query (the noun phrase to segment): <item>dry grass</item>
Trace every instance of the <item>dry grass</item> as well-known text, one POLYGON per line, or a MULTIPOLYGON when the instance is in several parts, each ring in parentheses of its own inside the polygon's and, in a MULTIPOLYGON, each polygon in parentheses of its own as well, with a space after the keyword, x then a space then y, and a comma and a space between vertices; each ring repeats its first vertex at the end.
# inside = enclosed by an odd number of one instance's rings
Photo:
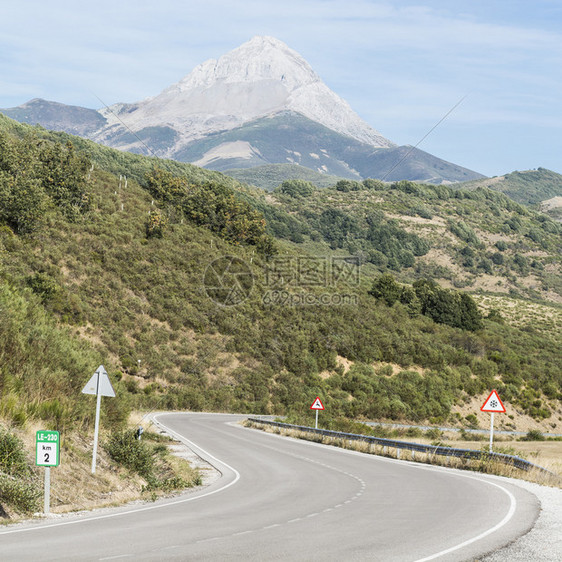
POLYGON ((484 295, 472 294, 482 312, 487 313, 492 309, 497 309, 509 324, 520 328, 531 327, 535 330, 551 333, 559 333, 562 328, 562 308, 559 306, 551 306, 546 304, 536 303, 499 295, 484 295))
MULTIPOLYGON (((51 486, 50 506, 51 512, 57 514, 116 506, 138 500, 152 500, 167 493, 161 492, 147 492, 142 489, 148 484, 143 478, 115 464, 104 450, 103 442, 107 437, 101 431, 97 454, 96 473, 92 474, 91 469, 93 446, 93 426, 89 432, 61 433, 60 466, 52 468, 50 476, 51 486)), ((188 461, 175 455, 174 447, 179 444, 171 440, 168 445, 172 455, 167 459, 176 476, 183 478, 186 482, 192 482, 195 472, 188 461)), ((18 428, 11 429, 23 441, 25 448, 29 453, 28 458, 30 465, 34 466, 35 432, 43 427, 29 424, 24 429, 18 428)), ((34 471, 38 485, 43 490, 44 468, 35 466, 34 471)), ((20 519, 20 514, 6 509, 7 519, 1 522, 14 522, 20 519)), ((129 426, 136 427, 143 417, 138 413, 132 415, 129 426)), ((146 430, 148 424, 142 422, 146 430)))
MULTIPOLYGON (((562 478, 556 475, 561 474, 559 462, 543 458, 544 463, 550 466, 542 466, 555 474, 549 475, 539 470, 525 471, 496 461, 464 459, 398 449, 364 441, 353 441, 315 434, 309 432, 283 428, 247 421, 243 425, 267 432, 343 448, 380 456, 429 464, 498 475, 513 478, 518 478, 544 485, 562 487, 562 478)), ((451 444, 445 441, 440 445, 447 445, 457 448, 469 448, 480 450, 480 447, 474 447, 474 441, 465 447, 458 441, 451 444)), ((530 462, 538 464, 537 460, 530 458, 530 462)), ((536 449, 539 442, 532 442, 536 449)), ((562 449, 562 442, 553 442, 558 444, 562 449)), ((552 447, 553 451, 558 451, 557 447, 552 447)), ((524 444, 518 441, 518 445, 524 444)))

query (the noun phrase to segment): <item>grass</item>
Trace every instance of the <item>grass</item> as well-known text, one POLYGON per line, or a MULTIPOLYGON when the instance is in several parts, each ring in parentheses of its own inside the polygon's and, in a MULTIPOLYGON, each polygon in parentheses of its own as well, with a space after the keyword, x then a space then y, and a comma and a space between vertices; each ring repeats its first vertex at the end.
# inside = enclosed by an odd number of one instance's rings
MULTIPOLYGON (((530 461, 553 473, 549 475, 540 470, 533 469, 527 472, 512 466, 488 459, 478 460, 444 456, 398 449, 387 446, 361 441, 353 441, 340 438, 320 435, 304 431, 278 427, 252 422, 245 420, 244 426, 267 432, 310 441, 390 458, 480 472, 513 478, 518 478, 544 485, 562 487, 562 478, 558 476, 561 472, 561 463, 552 459, 540 457, 538 453, 530 461), (538 463, 538 459, 544 462, 547 466, 538 463)), ((453 442, 444 440, 432 445, 447 446, 458 448, 474 448, 472 443, 453 442)), ((555 451, 558 456, 562 450, 562 443, 556 442, 557 447, 553 447, 551 452, 555 451)), ((424 439, 416 439, 415 443, 423 443, 424 439)), ((488 450, 480 447, 478 450, 488 450)))
POLYGON ((549 304, 514 298, 506 295, 474 294, 473 297, 478 304, 480 309, 487 315, 493 310, 498 311, 509 325, 524 329, 531 329, 538 332, 551 333, 560 333, 562 330, 562 306, 552 303, 549 304))
MULTIPOLYGON (((102 432, 97 458, 96 474, 91 474, 93 428, 91 431, 68 431, 61 435, 61 461, 59 466, 51 469, 51 512, 57 514, 117 506, 136 500, 151 500, 174 493, 182 489, 202 485, 201 471, 192 467, 189 462, 172 454, 172 448, 179 446, 172 438, 148 431, 143 434, 143 447, 149 452, 153 462, 147 478, 113 460, 101 445, 110 437, 102 432)), ((32 452, 35 446, 35 432, 40 426, 29 424, 24 429, 8 425, 5 431, 9 436, 10 451, 14 450, 12 443, 17 441, 16 455, 11 454, 9 458, 16 458, 18 471, 26 472, 26 479, 17 479, 17 486, 12 485, 6 493, 3 486, 9 478, 0 471, 0 489, 4 491, 0 497, 0 523, 17 522, 42 508, 44 469, 35 466, 32 452)))

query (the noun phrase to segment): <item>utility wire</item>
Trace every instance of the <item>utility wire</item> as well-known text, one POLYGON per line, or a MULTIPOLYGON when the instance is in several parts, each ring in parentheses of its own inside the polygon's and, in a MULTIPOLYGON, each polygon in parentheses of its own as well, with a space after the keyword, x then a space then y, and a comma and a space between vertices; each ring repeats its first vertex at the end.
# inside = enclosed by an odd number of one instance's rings
POLYGON ((128 127, 124 121, 115 113, 111 110, 109 106, 94 93, 92 93, 113 116, 120 121, 121 124, 141 143, 146 149, 151 156, 156 156, 154 153, 138 135, 128 127))
POLYGON ((424 135, 415 145, 410 147, 409 151, 392 167, 390 171, 386 173, 382 180, 385 181, 392 172, 407 158, 408 158, 412 151, 416 149, 450 114, 466 99, 467 95, 465 95, 424 135))

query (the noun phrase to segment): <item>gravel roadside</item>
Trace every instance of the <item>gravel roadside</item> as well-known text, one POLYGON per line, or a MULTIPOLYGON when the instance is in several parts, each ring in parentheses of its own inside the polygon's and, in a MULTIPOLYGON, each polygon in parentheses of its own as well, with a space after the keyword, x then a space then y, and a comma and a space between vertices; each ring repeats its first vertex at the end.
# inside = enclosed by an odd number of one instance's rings
POLYGON ((528 533, 509 545, 483 558, 480 562, 560 562, 562 558, 562 489, 543 486, 529 482, 510 479, 509 481, 533 493, 539 500, 541 504, 541 511, 534 527, 528 533))

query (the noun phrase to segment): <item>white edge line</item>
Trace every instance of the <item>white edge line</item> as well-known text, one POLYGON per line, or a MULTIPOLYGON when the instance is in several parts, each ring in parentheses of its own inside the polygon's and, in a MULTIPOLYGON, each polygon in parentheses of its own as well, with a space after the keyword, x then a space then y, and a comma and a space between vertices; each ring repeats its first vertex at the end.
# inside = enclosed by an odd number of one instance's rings
MULTIPOLYGON (((233 471, 235 475, 234 480, 222 487, 203 494, 161 504, 149 506, 92 517, 43 525, 39 524, 32 526, 4 531, 0 531, 0 536, 4 535, 42 530, 51 528, 84 523, 105 519, 124 516, 132 514, 164 508, 201 499, 226 490, 240 479, 240 474, 236 469, 212 455, 194 443, 173 431, 163 424, 167 432, 172 434, 179 440, 188 446, 193 447, 201 451, 206 458, 206 460, 211 459, 233 471)), ((155 422, 157 416, 154 416, 155 422)))
POLYGON ((427 557, 416 560, 415 562, 426 562, 440 557, 465 547, 484 538, 489 535, 492 534, 508 523, 514 515, 516 509, 517 503, 515 498, 511 492, 499 484, 483 479, 472 477, 468 475, 458 475, 460 476, 482 482, 498 488, 508 495, 510 502, 510 507, 505 517, 497 524, 495 526, 480 534, 459 544, 427 557))
MULTIPOLYGON (((396 462, 407 463, 413 468, 417 469, 435 471, 453 476, 475 480, 498 488, 504 492, 510 499, 510 506, 506 515, 498 524, 478 535, 459 544, 429 556, 413 561, 416 562, 427 562, 438 558, 467 546, 484 538, 500 529, 510 521, 516 510, 517 502, 515 497, 509 490, 498 484, 485 479, 458 472, 447 472, 450 470, 445 467, 426 465, 421 465, 417 463, 405 460, 400 460, 374 455, 369 455, 379 460, 392 463, 396 462)), ((305 445, 320 447, 328 447, 346 454, 358 455, 362 456, 367 454, 357 451, 355 451, 315 442, 293 438, 288 436, 272 433, 262 432, 266 435, 284 439, 289 439, 295 442, 305 445)), ((252 429, 235 424, 244 429, 252 429)))

